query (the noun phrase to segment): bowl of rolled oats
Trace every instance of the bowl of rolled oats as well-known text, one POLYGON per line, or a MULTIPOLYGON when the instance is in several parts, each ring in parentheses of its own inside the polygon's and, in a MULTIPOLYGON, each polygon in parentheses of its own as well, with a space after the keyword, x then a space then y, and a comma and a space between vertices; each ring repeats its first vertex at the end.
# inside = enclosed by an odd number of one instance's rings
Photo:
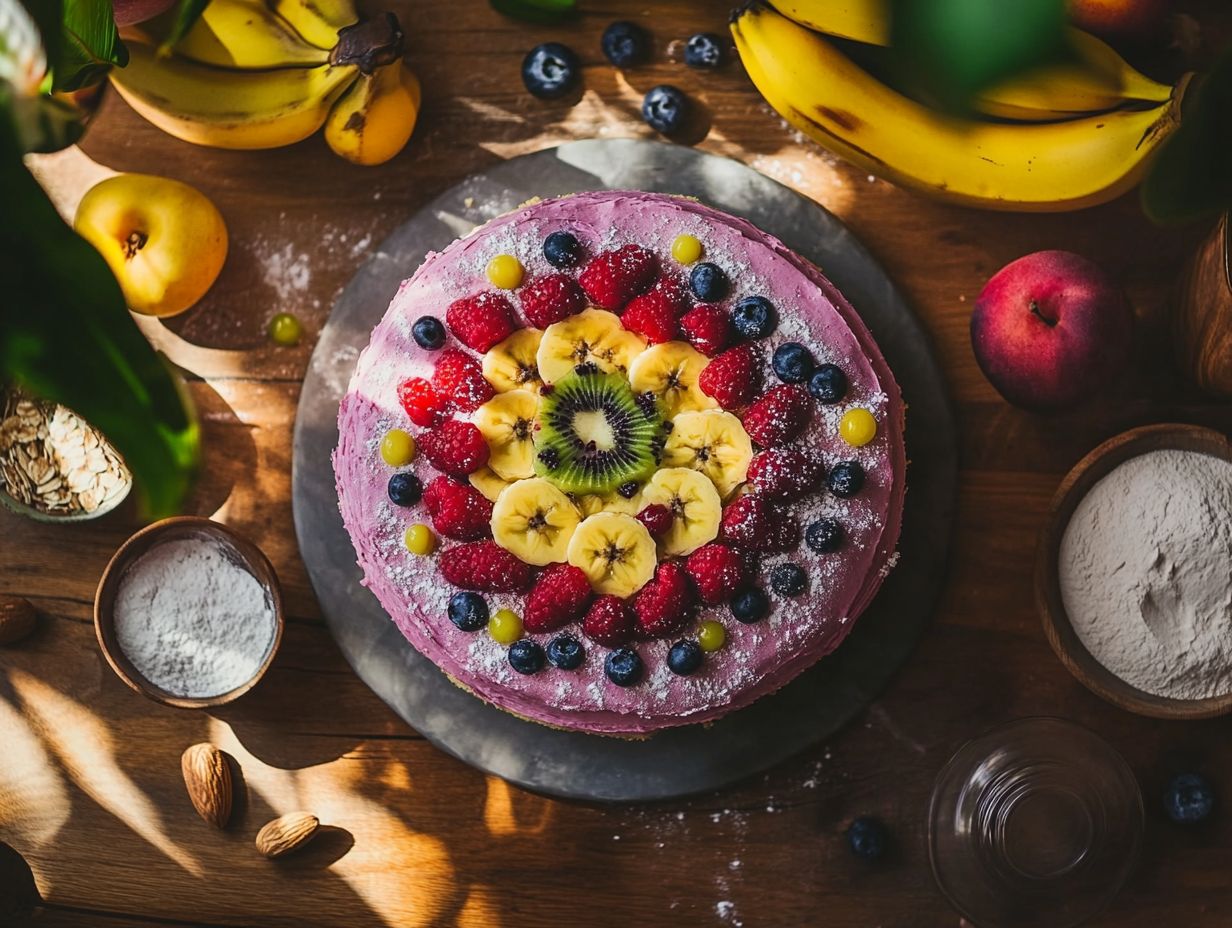
POLYGON ((17 512, 42 521, 54 522, 91 520, 112 510, 126 498, 132 486, 132 475, 119 454, 101 434, 78 415, 62 405, 32 397, 17 390, 0 388, 0 502, 17 512))

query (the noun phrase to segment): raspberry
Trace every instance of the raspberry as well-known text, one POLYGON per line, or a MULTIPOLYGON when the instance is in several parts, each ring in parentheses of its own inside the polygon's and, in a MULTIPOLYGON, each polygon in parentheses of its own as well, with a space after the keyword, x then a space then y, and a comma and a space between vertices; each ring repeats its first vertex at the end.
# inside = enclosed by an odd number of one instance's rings
POLYGON ((446 313, 446 321, 455 336, 468 347, 482 354, 512 333, 516 327, 511 302, 503 295, 489 290, 456 301, 449 306, 446 313))
POLYGON ((451 419, 442 424, 439 428, 421 433, 418 440, 420 449, 431 464, 440 472, 457 477, 464 477, 486 464, 489 456, 489 449, 479 429, 472 423, 451 419))
POLYGON ((399 385, 397 392, 399 401, 406 413, 415 424, 425 427, 435 426, 445 414, 447 407, 447 400, 439 394, 429 381, 423 378, 416 377, 408 379, 399 385))
POLYGON ((782 384, 770 390, 754 402, 746 412, 743 421, 744 428, 752 440, 764 448, 783 444, 799 435, 809 423, 813 412, 813 402, 805 387, 792 384, 782 384))
POLYGON ((690 309, 680 320, 680 326, 687 340, 699 351, 708 357, 715 357, 726 347, 731 338, 731 326, 728 314, 720 308, 712 304, 699 304, 690 309))
POLYGON ((527 590, 534 578, 534 569, 490 539, 457 545, 442 551, 439 557, 439 567, 445 580, 457 587, 465 590, 496 592, 515 592, 527 590))
POLYGON ((714 398, 725 409, 733 409, 748 404, 756 394, 760 383, 761 361, 759 354, 751 345, 743 345, 724 352, 710 361, 699 375, 698 385, 702 392, 714 398))
POLYGON ((793 549, 799 542, 799 525, 771 501, 756 494, 749 494, 735 500, 723 512, 720 528, 720 537, 726 541, 757 551, 783 551, 793 549))
POLYGON ((519 292, 523 313, 532 326, 542 329, 580 311, 585 305, 585 296, 575 280, 566 274, 552 274, 533 281, 523 286, 519 292))
POLYGON ((747 472, 747 479, 756 493, 761 496, 777 500, 795 499, 808 494, 816 488, 825 475, 824 466, 816 459, 796 449, 771 449, 758 452, 751 460, 747 472))
POLYGON ((525 630, 533 633, 548 632, 582 618, 592 597, 592 591, 586 574, 578 567, 568 564, 553 564, 544 570, 527 597, 523 618, 525 630))
POLYGON ((625 601, 611 595, 603 595, 594 600, 584 618, 582 626, 584 633, 595 642, 612 648, 626 643, 632 638, 635 628, 635 619, 632 611, 625 601))
POLYGON ((745 561, 739 552, 726 544, 716 542, 704 545, 690 554, 686 561, 686 568, 697 588, 701 602, 710 605, 720 604, 730 598, 745 582, 745 561))
POLYGON ((461 483, 444 476, 438 476, 424 490, 423 502, 432 518, 433 525, 438 533, 446 537, 463 541, 478 540, 490 536, 490 526, 493 504, 468 483, 461 483))
POLYGON ((645 527, 652 536, 657 537, 666 533, 671 527, 673 523, 672 511, 662 504, 650 504, 640 511, 636 517, 645 527))
POLYGON ((649 285, 656 268, 655 258, 649 251, 636 245, 630 244, 615 250, 604 252, 592 259, 579 276, 579 282, 587 295, 595 304, 610 310, 618 310, 649 285))
POLYGON ((689 575, 679 562, 670 561, 659 564, 653 579, 640 589, 634 596, 633 605, 639 631, 646 637, 663 637, 678 631, 690 618, 695 596, 689 575))
POLYGON ((432 378, 432 384, 442 396, 450 401, 463 412, 473 412, 495 395, 494 389, 483 376, 481 365, 474 357, 456 348, 449 348, 440 353, 432 378))

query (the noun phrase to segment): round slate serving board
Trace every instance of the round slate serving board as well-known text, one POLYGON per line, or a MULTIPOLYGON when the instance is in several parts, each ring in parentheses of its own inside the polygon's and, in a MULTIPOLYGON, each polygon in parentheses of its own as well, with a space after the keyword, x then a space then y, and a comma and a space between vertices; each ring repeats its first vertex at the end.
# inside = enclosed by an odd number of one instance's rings
POLYGON ((737 162, 676 145, 638 140, 588 140, 508 160, 449 189, 392 233, 342 291, 314 352, 301 395, 294 435, 293 504, 299 546, 331 632, 356 673, 413 728, 446 752, 479 769, 540 793, 583 800, 650 801, 715 789, 754 774, 832 735, 882 690, 926 628, 944 578, 956 487, 957 458, 955 425, 942 377, 923 329, 885 273, 837 218, 806 198, 737 162), (712 724, 664 731, 644 741, 622 740, 554 730, 512 717, 458 688, 406 641, 361 580, 354 552, 339 515, 330 454, 337 441, 336 411, 360 353, 402 280, 412 274, 430 250, 440 250, 477 224, 533 198, 597 189, 632 189, 688 195, 753 222, 820 266, 862 315, 895 372, 908 405, 906 445, 911 462, 898 565, 842 647, 779 692, 712 724))

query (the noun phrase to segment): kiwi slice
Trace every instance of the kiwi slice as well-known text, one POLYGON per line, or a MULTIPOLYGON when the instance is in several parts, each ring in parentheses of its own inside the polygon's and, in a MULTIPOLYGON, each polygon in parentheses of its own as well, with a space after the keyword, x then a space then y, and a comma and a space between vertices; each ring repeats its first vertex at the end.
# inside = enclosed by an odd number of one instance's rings
POLYGON ((567 494, 604 494, 630 482, 642 483, 657 470, 664 443, 663 421, 658 404, 639 401, 622 375, 604 373, 594 364, 583 364, 553 384, 552 389, 541 398, 536 430, 532 433, 535 452, 534 468, 537 475, 548 479, 567 494))

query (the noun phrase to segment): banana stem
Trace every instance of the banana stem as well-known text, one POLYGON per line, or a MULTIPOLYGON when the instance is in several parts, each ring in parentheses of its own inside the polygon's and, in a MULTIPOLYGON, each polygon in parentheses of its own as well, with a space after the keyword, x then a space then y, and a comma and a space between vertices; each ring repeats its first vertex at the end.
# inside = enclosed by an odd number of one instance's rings
POLYGON ((393 13, 388 11, 371 19, 359 22, 340 30, 338 43, 330 53, 329 61, 330 65, 356 65, 362 74, 371 75, 379 67, 398 61, 404 54, 405 38, 398 19, 393 13))

